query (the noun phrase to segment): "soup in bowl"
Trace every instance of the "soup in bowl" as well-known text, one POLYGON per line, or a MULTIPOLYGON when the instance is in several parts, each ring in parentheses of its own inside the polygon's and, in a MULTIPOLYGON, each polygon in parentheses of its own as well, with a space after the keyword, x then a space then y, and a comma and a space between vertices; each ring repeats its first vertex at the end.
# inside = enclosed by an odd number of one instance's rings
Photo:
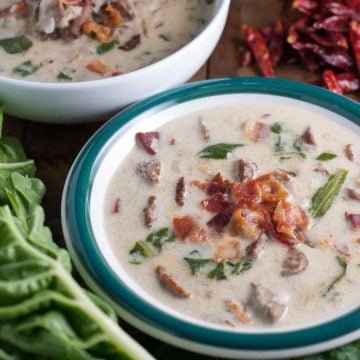
POLYGON ((63 198, 63 219, 65 235, 80 268, 92 287, 109 298, 124 318, 145 331, 168 342, 197 351, 231 357, 276 358, 293 356, 328 349, 359 337, 359 296, 358 291, 360 251, 359 244, 360 197, 358 104, 314 87, 280 80, 250 79, 233 79, 198 83, 169 92, 139 104, 118 115, 93 138, 80 155, 68 179, 63 198))

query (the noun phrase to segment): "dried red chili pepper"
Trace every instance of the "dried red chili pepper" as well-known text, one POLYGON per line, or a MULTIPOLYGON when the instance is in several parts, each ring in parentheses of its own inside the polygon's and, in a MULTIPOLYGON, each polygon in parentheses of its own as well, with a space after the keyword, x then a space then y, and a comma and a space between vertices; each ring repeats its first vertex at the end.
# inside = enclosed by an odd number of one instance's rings
POLYGON ((244 24, 243 28, 245 39, 249 47, 253 54, 256 61, 262 72, 265 77, 274 77, 274 72, 269 49, 262 34, 257 30, 249 26, 245 25, 244 24))
POLYGON ((357 21, 353 20, 350 25, 350 29, 349 36, 351 45, 354 53, 357 66, 359 74, 360 74, 360 21, 357 21))
POLYGON ((241 55, 241 66, 246 66, 250 65, 253 61, 253 57, 251 51, 248 49, 244 49, 241 55))
POLYGON ((323 80, 325 87, 331 91, 336 93, 340 95, 343 95, 343 92, 337 80, 333 71, 328 69, 323 72, 323 80))
POLYGON ((312 28, 308 28, 310 29, 307 29, 307 35, 312 39, 318 44, 325 47, 333 47, 337 48, 348 49, 348 42, 346 37, 340 33, 334 32, 328 32, 325 36, 317 34, 312 28))
POLYGON ((349 22, 349 17, 347 16, 337 16, 335 15, 321 20, 315 21, 313 24, 314 29, 322 29, 326 31, 335 32, 345 32, 348 26, 349 22))
POLYGON ((294 0, 292 4, 292 8, 297 10, 307 15, 311 15, 318 9, 319 3, 317 0, 294 0))
POLYGON ((338 74, 335 74, 335 76, 339 85, 343 91, 345 93, 354 92, 359 90, 360 88, 360 80, 357 74, 351 73, 342 73, 338 74))
POLYGON ((271 58, 273 66, 276 66, 279 62, 283 52, 284 34, 284 26, 281 20, 277 20, 275 23, 274 28, 270 35, 268 46, 270 51, 271 58))

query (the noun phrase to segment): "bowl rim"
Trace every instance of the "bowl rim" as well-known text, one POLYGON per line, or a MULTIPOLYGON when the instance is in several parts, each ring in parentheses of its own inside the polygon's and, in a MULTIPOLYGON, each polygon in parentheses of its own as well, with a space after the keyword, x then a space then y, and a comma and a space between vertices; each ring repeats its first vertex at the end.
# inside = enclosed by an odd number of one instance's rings
MULTIPOLYGON (((62 224, 67 243, 79 268, 97 289, 106 295, 128 313, 148 324, 179 338, 206 345, 235 350, 262 351, 280 351, 288 349, 309 347, 355 334, 359 337, 360 315, 360 307, 329 321, 302 329, 267 333, 238 333, 205 327, 176 318, 153 306, 127 288, 115 274, 100 252, 92 231, 89 210, 93 179, 108 145, 113 135, 132 119, 149 110, 158 111, 192 100, 207 97, 237 93, 250 93, 276 95, 301 100, 330 110, 346 118, 360 126, 360 104, 321 88, 303 83, 276 79, 252 78, 229 78, 225 79, 209 80, 189 84, 158 94, 131 106, 121 112, 97 131, 84 147, 75 161, 67 179, 63 194, 62 209, 62 224)), ((344 343, 354 339, 343 340, 344 343)))
POLYGON ((86 81, 80 81, 64 83, 65 82, 50 82, 28 81, 16 79, 10 77, 0 76, 0 83, 27 88, 34 88, 47 89, 54 88, 65 91, 71 89, 75 89, 83 87, 87 88, 90 87, 92 88, 110 84, 117 83, 120 79, 124 81, 129 80, 134 80, 139 79, 145 76, 147 72, 151 72, 157 68, 161 68, 164 62, 171 61, 175 58, 182 55, 186 52, 197 46, 198 41, 200 41, 206 38, 208 32, 219 20, 223 14, 228 12, 231 0, 215 0, 219 2, 215 6, 214 14, 211 19, 203 29, 190 41, 176 51, 157 61, 148 65, 127 73, 125 73, 120 76, 111 77, 86 81))

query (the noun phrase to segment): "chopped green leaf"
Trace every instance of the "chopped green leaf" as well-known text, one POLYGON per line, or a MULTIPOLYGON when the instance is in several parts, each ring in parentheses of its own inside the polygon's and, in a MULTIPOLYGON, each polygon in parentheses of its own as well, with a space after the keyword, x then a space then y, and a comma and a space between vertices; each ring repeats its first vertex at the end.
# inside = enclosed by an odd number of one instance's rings
POLYGON ((35 65, 30 61, 27 61, 19 65, 13 69, 13 73, 14 73, 20 76, 25 77, 30 75, 36 72, 39 68, 39 66, 35 65))
POLYGON ((276 134, 280 134, 282 131, 282 127, 280 123, 277 122, 275 123, 271 126, 271 132, 275 133, 276 134))
POLYGON ((151 243, 157 250, 159 253, 162 249, 162 247, 165 242, 171 242, 175 241, 176 237, 174 233, 169 229, 169 228, 165 227, 157 231, 155 231, 151 233, 147 236, 146 241, 147 242, 151 243))
POLYGON ((62 80, 73 80, 72 77, 69 76, 64 72, 63 71, 59 73, 57 77, 57 79, 62 80))
POLYGON ((106 53, 110 51, 115 48, 115 47, 119 45, 119 41, 115 39, 109 42, 105 43, 104 43, 98 46, 97 50, 97 54, 101 55, 106 53))
POLYGON ((192 275, 196 275, 201 269, 202 268, 212 262, 212 260, 210 259, 197 259, 186 257, 183 259, 186 261, 190 268, 191 272, 192 275))
POLYGON ((129 261, 133 264, 141 264, 145 258, 153 257, 155 254, 154 252, 145 242, 141 241, 137 241, 134 246, 129 252, 129 255, 131 255, 131 261, 129 261))
POLYGON ((284 144, 282 143, 282 139, 280 134, 277 138, 277 139, 274 145, 274 150, 275 154, 282 154, 284 151, 284 144))
POLYGON ((315 194, 313 195, 311 200, 312 202, 310 210, 311 215, 316 218, 321 217, 325 214, 340 191, 342 185, 345 181, 348 173, 348 171, 341 169, 337 173, 330 176, 327 182, 323 187, 319 188, 315 194))
POLYGON ((161 33, 163 34, 159 34, 159 38, 160 38, 165 41, 168 42, 172 41, 171 40, 171 36, 169 34, 165 34, 161 33))
POLYGON ((348 262, 345 258, 338 256, 336 256, 336 259, 341 268, 341 272, 331 283, 327 288, 323 295, 324 296, 326 296, 333 290, 337 283, 339 283, 345 276, 348 270, 348 262))
POLYGON ((200 158, 217 159, 225 159, 229 156, 227 155, 232 152, 236 149, 243 146, 243 144, 234 144, 218 143, 220 144, 211 145, 205 148, 199 152, 200 158))
POLYGON ((25 36, 17 36, 19 37, 14 37, 0 40, 0 45, 7 53, 11 54, 15 54, 22 53, 28 50, 33 44, 31 40, 25 36))
POLYGON ((336 158, 337 156, 336 154, 324 152, 325 153, 320 154, 316 159, 316 160, 325 161, 326 161, 336 158))
POLYGON ((212 270, 207 274, 208 278, 216 280, 225 280, 227 279, 226 268, 226 264, 225 262, 221 262, 212 270))
POLYGON ((251 269, 252 265, 252 261, 246 259, 233 264, 233 269, 231 273, 231 274, 236 275, 238 275, 251 269))
POLYGON ((293 147, 297 152, 297 154, 303 158, 306 158, 306 155, 302 152, 301 143, 301 137, 299 136, 297 137, 296 137, 293 143, 293 147))

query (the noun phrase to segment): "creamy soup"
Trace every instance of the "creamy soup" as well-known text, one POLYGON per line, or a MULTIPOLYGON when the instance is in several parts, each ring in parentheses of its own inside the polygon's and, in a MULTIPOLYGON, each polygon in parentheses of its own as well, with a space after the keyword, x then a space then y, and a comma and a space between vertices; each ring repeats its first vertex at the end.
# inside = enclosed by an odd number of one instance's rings
POLYGON ((302 327, 328 320, 359 306, 360 298, 360 143, 358 134, 324 117, 298 108, 281 105, 259 105, 223 106, 178 118, 150 133, 137 133, 136 144, 124 160, 111 181, 107 194, 104 216, 105 228, 114 253, 121 265, 136 283, 154 298, 176 311, 207 322, 225 326, 252 330, 268 328, 285 329, 302 327))
POLYGON ((24 80, 46 82, 86 81, 120 75, 144 67, 169 55, 188 43, 206 26, 213 14, 215 1, 209 0, 82 0, 1 0, 0 5, 0 76, 12 77, 24 80))

